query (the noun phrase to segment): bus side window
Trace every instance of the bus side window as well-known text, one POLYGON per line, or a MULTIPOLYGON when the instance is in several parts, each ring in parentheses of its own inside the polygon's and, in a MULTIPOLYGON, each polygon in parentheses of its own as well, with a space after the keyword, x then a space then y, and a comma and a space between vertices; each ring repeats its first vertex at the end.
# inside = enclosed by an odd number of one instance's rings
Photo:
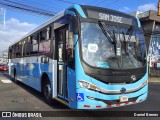
POLYGON ((30 53, 32 50, 31 38, 30 35, 27 39, 26 44, 26 55, 30 55, 30 53))
POLYGON ((15 47, 15 52, 16 56, 14 57, 18 58, 19 56, 19 44, 16 44, 15 47))
POLYGON ((30 54, 38 54, 38 49, 39 37, 39 33, 34 34, 32 37, 31 35, 31 40, 32 48, 31 46, 32 49, 30 54))
POLYGON ((51 27, 46 27, 48 28, 40 32, 40 37, 39 50, 40 53, 49 53, 50 51, 51 45, 50 47, 51 43, 51 27))
POLYGON ((26 46, 26 41, 24 41, 26 40, 22 41, 22 56, 25 56, 26 51, 25 53, 26 50, 25 48, 26 46))
POLYGON ((21 42, 19 42, 19 50, 18 55, 19 57, 23 56, 22 53, 23 55, 22 51, 23 52, 22 48, 23 50, 23 43, 21 42))
POLYGON ((11 46, 13 47, 13 51, 12 58, 15 58, 16 57, 15 52, 15 45, 11 46))
POLYGON ((13 50, 12 52, 12 47, 13 46, 9 47, 8 58, 9 59, 13 58, 12 57, 12 54, 13 50))

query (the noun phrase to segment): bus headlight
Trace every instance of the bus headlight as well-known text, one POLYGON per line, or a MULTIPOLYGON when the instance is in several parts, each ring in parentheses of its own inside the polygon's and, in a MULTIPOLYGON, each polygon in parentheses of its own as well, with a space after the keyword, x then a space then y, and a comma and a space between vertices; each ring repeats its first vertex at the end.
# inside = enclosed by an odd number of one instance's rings
POLYGON ((91 83, 84 81, 80 80, 78 81, 81 87, 92 90, 99 91, 100 91, 99 87, 91 83))

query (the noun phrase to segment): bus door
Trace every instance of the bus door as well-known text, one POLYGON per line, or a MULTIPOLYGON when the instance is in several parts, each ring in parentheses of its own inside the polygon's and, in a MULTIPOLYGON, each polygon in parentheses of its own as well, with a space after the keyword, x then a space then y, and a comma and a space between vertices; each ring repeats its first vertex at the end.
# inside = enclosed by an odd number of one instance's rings
POLYGON ((67 77, 67 58, 66 45, 66 41, 68 32, 67 32, 69 28, 68 26, 63 26, 65 27, 62 27, 56 30, 55 32, 57 40, 56 40, 58 45, 57 56, 57 64, 58 62, 57 69, 57 85, 58 97, 62 98, 66 100, 68 100, 68 85, 67 80, 68 82, 67 77))

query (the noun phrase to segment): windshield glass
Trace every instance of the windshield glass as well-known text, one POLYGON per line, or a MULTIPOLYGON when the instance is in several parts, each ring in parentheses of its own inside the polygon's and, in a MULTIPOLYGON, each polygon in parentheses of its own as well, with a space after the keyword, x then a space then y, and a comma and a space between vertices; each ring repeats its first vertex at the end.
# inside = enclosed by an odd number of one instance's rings
POLYGON ((143 36, 142 31, 131 28, 127 28, 115 26, 107 25, 105 24, 104 31, 102 28, 104 26, 101 26, 97 23, 82 22, 81 25, 81 30, 82 56, 84 61, 88 64, 92 66, 100 68, 115 69, 132 69, 142 67, 145 65, 146 61, 146 50, 143 36), (107 31, 105 35, 105 30, 107 31))

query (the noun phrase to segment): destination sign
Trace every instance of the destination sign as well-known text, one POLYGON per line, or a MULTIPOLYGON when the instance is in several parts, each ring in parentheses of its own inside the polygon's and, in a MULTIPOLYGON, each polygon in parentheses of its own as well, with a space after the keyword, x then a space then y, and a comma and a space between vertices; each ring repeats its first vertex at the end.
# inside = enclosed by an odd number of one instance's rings
POLYGON ((129 18, 115 14, 111 13, 100 12, 89 10, 87 10, 88 16, 91 18, 97 19, 104 20, 108 21, 113 22, 124 24, 132 25, 132 20, 133 19, 129 18))

